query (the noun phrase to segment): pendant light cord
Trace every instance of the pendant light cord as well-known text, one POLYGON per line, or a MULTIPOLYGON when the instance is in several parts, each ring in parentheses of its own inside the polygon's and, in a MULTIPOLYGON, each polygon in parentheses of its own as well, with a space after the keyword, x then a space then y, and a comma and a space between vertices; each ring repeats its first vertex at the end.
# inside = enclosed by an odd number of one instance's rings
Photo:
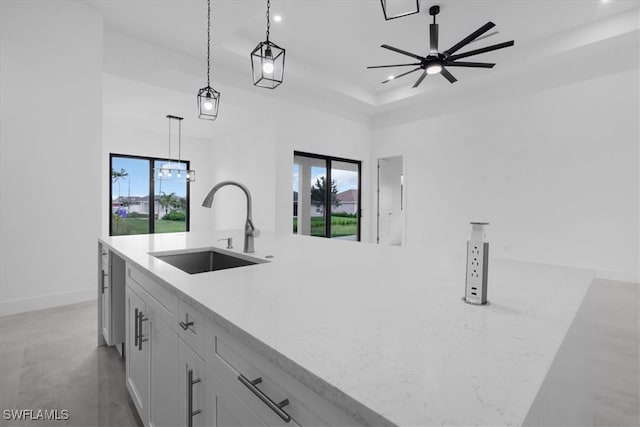
POLYGON ((270 0, 267 0, 267 7, 266 16, 267 26, 266 37, 266 41, 269 42, 270 28, 270 0))
POLYGON ((210 44, 211 34, 210 36, 211 30, 211 9, 210 0, 207 0, 208 8, 208 16, 207 39, 207 86, 210 87, 210 44))
MULTIPOLYGON (((178 165, 180 165, 181 161, 181 124, 182 120, 180 120, 178 121, 179 127, 178 131, 179 143, 179 150, 178 161, 178 165)), ((179 166, 178 167, 179 169, 179 166)))
POLYGON ((169 155, 168 160, 167 158, 169 164, 171 164, 171 118, 169 118, 169 140, 168 138, 169 145, 169 149, 168 151, 169 155))

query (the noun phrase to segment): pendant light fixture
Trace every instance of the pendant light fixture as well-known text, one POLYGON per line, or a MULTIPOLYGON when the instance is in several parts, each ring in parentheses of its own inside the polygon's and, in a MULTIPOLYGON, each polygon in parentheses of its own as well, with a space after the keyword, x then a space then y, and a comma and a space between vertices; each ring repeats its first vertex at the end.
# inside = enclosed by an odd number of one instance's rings
POLYGON ((210 72, 211 68, 210 64, 211 36, 211 0, 207 0, 208 9, 208 13, 207 17, 208 21, 207 32, 207 86, 203 88, 199 89, 197 97, 199 116, 199 118, 207 120, 215 120, 218 115, 220 96, 220 92, 217 91, 210 86, 210 72))
POLYGON ((180 181, 195 182, 195 171, 187 168, 185 163, 181 162, 181 123, 183 119, 182 117, 168 115, 166 116, 169 120, 169 156, 166 163, 162 164, 160 168, 154 168, 154 180, 175 181, 180 181), (171 157, 171 120, 178 120, 178 161, 174 163, 171 157))
POLYGON ((266 41, 260 42, 257 46, 251 53, 251 60, 254 85, 260 87, 274 89, 283 82, 285 54, 285 50, 273 43, 269 40, 270 32, 270 0, 267 0, 267 6, 266 19, 267 23, 266 36, 266 41))
POLYGON ((419 0, 380 0, 385 20, 389 20, 399 18, 410 15, 414 14, 419 13, 420 7, 419 0))

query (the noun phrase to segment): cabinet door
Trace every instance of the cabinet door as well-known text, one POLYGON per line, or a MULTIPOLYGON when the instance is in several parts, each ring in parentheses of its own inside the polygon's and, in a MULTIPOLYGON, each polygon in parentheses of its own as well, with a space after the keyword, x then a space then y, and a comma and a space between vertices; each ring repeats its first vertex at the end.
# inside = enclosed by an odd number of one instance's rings
POLYGON ((126 296, 127 300, 127 322, 126 326, 127 330, 126 339, 126 371, 127 387, 134 402, 138 410, 139 415, 145 425, 147 425, 149 420, 150 356, 150 343, 148 340, 151 331, 151 327, 148 320, 140 322, 136 315, 141 316, 143 320, 147 315, 145 302, 127 286, 126 296), (136 345, 141 338, 148 341, 143 341, 141 345, 136 345))
POLYGON ((159 426, 176 427, 180 425, 182 420, 179 410, 179 382, 183 379, 179 365, 179 339, 177 335, 165 321, 157 314, 152 312, 150 316, 151 327, 150 352, 151 375, 150 402, 150 426, 159 426))
POLYGON ((101 249, 100 264, 100 276, 101 274, 100 285, 101 297, 100 299, 102 320, 101 322, 102 328, 101 332, 105 340, 107 345, 112 345, 111 334, 111 303, 110 305, 111 299, 110 272, 109 251, 103 248, 101 249))
POLYGON ((207 425, 206 420, 206 414, 208 410, 205 397, 206 391, 206 371, 204 362, 184 341, 180 340, 179 349, 179 358, 178 371, 180 372, 178 381, 180 393, 179 403, 181 420, 177 426, 198 427, 207 425))
POLYGON ((206 422, 208 426, 218 427, 268 426, 237 394, 234 393, 229 387, 211 368, 207 368, 206 377, 206 396, 207 418, 206 422))

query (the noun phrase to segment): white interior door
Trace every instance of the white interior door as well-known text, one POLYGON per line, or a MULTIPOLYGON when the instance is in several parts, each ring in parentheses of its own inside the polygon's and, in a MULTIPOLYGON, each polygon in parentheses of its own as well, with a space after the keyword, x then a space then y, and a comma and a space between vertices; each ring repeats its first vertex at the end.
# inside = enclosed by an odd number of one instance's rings
POLYGON ((404 220, 404 206, 405 202, 404 187, 403 162, 402 155, 397 157, 383 158, 378 159, 378 243, 386 245, 395 245, 400 246, 404 244, 403 238, 404 220))

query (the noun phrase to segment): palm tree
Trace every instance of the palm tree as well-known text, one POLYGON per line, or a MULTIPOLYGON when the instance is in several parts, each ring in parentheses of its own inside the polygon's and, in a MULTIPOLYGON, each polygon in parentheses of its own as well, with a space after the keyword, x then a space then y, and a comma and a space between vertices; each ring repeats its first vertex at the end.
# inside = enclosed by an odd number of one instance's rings
POLYGON ((128 176, 128 172, 124 169, 122 167, 119 171, 113 168, 112 167, 111 174, 112 182, 114 182, 118 184, 118 197, 120 197, 120 181, 124 179, 124 178, 128 176))
POLYGON ((177 198, 175 193, 173 192, 168 195, 164 192, 160 192, 161 195, 158 197, 158 201, 164 212, 166 215, 169 211, 169 208, 175 205, 176 201, 177 198))

